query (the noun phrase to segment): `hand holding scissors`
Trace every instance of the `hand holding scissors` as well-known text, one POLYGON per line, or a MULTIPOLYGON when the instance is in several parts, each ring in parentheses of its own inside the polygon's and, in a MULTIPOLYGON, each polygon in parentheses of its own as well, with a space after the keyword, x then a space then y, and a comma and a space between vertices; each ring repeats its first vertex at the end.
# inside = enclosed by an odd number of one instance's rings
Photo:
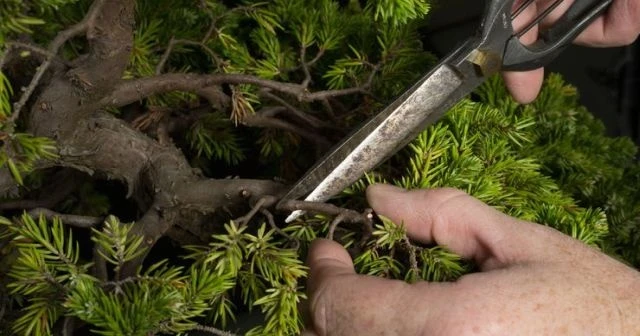
MULTIPOLYGON (((477 33, 452 52, 414 85, 383 110, 368 121, 335 148, 292 187, 282 200, 301 198, 306 195, 305 201, 324 202, 339 193, 407 144, 429 125, 438 120, 445 112, 475 89, 489 77, 501 71, 527 71, 543 67, 552 60, 599 16, 611 4, 612 0, 579 0, 574 2, 553 24, 543 31, 538 32, 538 39, 530 45, 523 44, 520 39, 535 29, 565 1, 554 0, 532 20, 516 31, 513 22, 533 4, 536 0, 524 0, 515 8, 513 0, 493 0, 487 2, 485 12, 477 33)), ((294 220, 303 212, 297 211, 287 218, 287 223, 294 220)))
MULTIPOLYGON (((608 11, 597 18, 574 40, 574 44, 593 47, 612 47, 628 45, 636 40, 640 31, 640 0, 617 0, 612 2, 608 11)), ((544 68, 523 72, 508 72, 504 74, 505 83, 513 97, 520 103, 528 103, 534 100, 539 92, 543 82, 544 68)), ((538 0, 530 5, 523 13, 514 20, 514 27, 517 32, 544 10, 552 0, 538 0)), ((552 24, 567 7, 571 5, 572 1, 564 1, 555 11, 551 13, 543 20, 542 25, 552 24)), ((535 27, 521 37, 521 42, 526 44, 535 42, 538 38, 539 27, 535 27)))
MULTIPOLYGON (((574 335, 640 335, 637 321, 640 316, 640 278, 638 272, 613 259, 553 230, 507 216, 459 191, 449 189, 406 191, 391 186, 375 185, 367 190, 368 201, 376 212, 396 222, 403 222, 411 238, 417 241, 447 246, 454 252, 476 262, 482 272, 465 276, 455 283, 418 283, 411 285, 402 282, 357 275, 349 255, 339 244, 324 240, 316 241, 309 252, 310 277, 308 282, 310 323, 305 335, 345 335, 368 334, 403 335, 529 335, 553 334, 574 335)), ((578 42, 601 46, 626 44, 634 41, 640 32, 640 0, 614 0, 605 16, 597 18, 579 37, 578 42)), ((521 83, 533 81, 531 96, 537 95, 536 81, 541 83, 541 70, 531 72, 514 72, 506 75, 508 85, 512 75, 521 83)), ((575 0, 583 6, 599 6, 601 2, 575 0)), ((537 32, 531 30, 523 38, 537 38, 537 32)), ((582 17, 594 21, 595 12, 582 17)), ((527 89, 514 87, 512 81, 511 92, 527 89)))

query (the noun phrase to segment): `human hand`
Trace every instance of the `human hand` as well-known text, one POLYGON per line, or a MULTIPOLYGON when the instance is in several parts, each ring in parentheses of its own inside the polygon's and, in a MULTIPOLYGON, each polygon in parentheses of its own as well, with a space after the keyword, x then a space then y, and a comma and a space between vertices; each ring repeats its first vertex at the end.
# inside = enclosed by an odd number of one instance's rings
POLYGON ((356 274, 350 256, 339 244, 328 240, 318 240, 312 245, 308 259, 310 274, 308 285, 310 326, 305 334, 312 335, 593 335, 640 335, 640 277, 637 272, 600 252, 550 228, 512 218, 459 191, 451 189, 408 191, 385 185, 375 185, 366 190, 369 202, 376 212, 404 225, 412 239, 423 242, 435 242, 477 263, 482 272, 463 276, 457 282, 443 283, 418 282, 414 284, 356 274))
MULTIPOLYGON (((640 0, 614 0, 607 12, 592 23, 576 40, 576 44, 595 47, 610 47, 627 45, 633 43, 640 33, 640 0)), ((524 72, 504 72, 505 82, 510 92, 516 101, 523 103, 528 103, 534 100, 538 94, 542 85, 544 73, 544 68, 524 72)), ((514 28, 517 32, 534 19, 539 13, 551 4, 554 0, 538 0, 530 5, 514 22, 514 28)), ((565 1, 540 24, 545 25, 557 20, 574 1, 565 1)), ((538 36, 538 27, 535 27, 520 39, 525 44, 536 42, 538 36)), ((524 0, 514 2, 516 6, 520 5, 524 0)))

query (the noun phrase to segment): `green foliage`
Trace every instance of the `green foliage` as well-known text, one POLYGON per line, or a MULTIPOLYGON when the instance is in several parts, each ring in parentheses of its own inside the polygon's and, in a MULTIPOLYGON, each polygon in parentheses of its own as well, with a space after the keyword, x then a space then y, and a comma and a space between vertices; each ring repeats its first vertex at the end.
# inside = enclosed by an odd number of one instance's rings
POLYGON ((30 16, 26 14, 28 10, 27 4, 24 4, 22 0, 8 0, 2 2, 0 5, 0 46, 5 45, 5 37, 9 33, 32 33, 31 26, 36 25, 40 25, 44 23, 44 21, 38 18, 30 16))
MULTIPOLYGON (((11 113, 11 107, 10 98, 13 93, 12 88, 8 80, 4 74, 0 70, 0 118, 4 119, 8 117, 11 113)), ((4 51, 0 51, 0 54, 4 51)))
MULTIPOLYGON (((528 137, 530 141, 521 152, 530 154, 542 167, 541 172, 551 177, 564 192, 573 197, 579 206, 601 209, 606 215, 606 221, 602 218, 603 225, 607 225, 609 233, 601 243, 604 248, 619 255, 624 259, 636 266, 640 265, 640 250, 637 245, 640 240, 640 203, 640 182, 638 178, 639 166, 636 159, 637 148, 629 138, 613 138, 606 136, 604 125, 579 104, 576 89, 563 81, 559 75, 551 74, 539 97, 526 113, 536 119, 536 127, 530 128, 528 137)), ((482 98, 490 104, 500 109, 511 110, 517 105, 506 93, 501 82, 497 79, 486 85, 482 98)), ((602 215, 593 213, 583 215, 595 221, 602 215)))
POLYGON ((107 262, 115 265, 114 271, 118 273, 123 265, 128 261, 132 260, 144 253, 144 249, 141 248, 143 241, 142 237, 131 238, 130 231, 133 226, 127 225, 121 225, 115 217, 110 217, 105 221, 102 231, 92 229, 93 235, 92 240, 96 245, 98 254, 107 262))
POLYGON ((193 329, 196 324, 193 319, 213 309, 211 303, 223 297, 235 284, 234 275, 229 272, 220 272, 207 263, 195 263, 186 269, 182 267, 170 266, 164 261, 153 264, 133 277, 119 279, 119 269, 123 263, 143 253, 145 249, 139 249, 143 239, 130 234, 131 225, 122 224, 114 217, 108 217, 101 230, 93 230, 91 240, 97 243, 99 255, 114 266, 114 279, 102 281, 90 275, 89 271, 93 264, 82 259, 78 243, 59 219, 49 222, 41 217, 37 221, 25 214, 16 223, 3 218, 1 224, 9 229, 12 246, 16 258, 8 275, 13 280, 7 285, 22 307, 24 314, 13 321, 12 328, 15 333, 27 335, 49 335, 55 322, 65 316, 74 316, 90 324, 95 333, 103 335, 145 335, 164 332, 182 332, 193 329))
POLYGON ((149 267, 149 270, 129 282, 120 281, 113 284, 114 290, 109 291, 92 281, 80 282, 66 300, 65 305, 70 314, 94 326, 94 332, 103 335, 145 335, 157 333, 180 333, 192 329, 196 324, 191 319, 211 309, 208 302, 221 295, 234 285, 228 275, 215 274, 212 269, 192 267, 184 273, 181 268, 169 268, 162 262, 149 267))
MULTIPOLYGON (((465 100, 458 104, 438 123, 425 130, 404 151, 343 193, 349 207, 358 199, 368 184, 390 182, 408 189, 421 188, 456 187, 512 216, 547 225, 586 243, 620 255, 632 263, 638 263, 638 190, 640 186, 630 175, 639 171, 634 156, 636 147, 627 139, 606 138, 603 126, 578 104, 576 91, 555 74, 547 79, 539 99, 531 105, 519 105, 509 96, 499 78, 494 78, 477 91, 477 101, 465 100)), ((453 280, 468 271, 466 263, 442 247, 426 248, 409 246, 401 228, 383 219, 383 224, 376 227, 370 250, 365 251, 354 261, 360 272, 414 281, 418 278, 433 281, 453 280)), ((344 244, 353 244, 352 240, 344 240, 344 244)))
POLYGON ((25 214, 16 224, 3 218, 1 225, 7 225, 10 230, 17 256, 8 274, 14 280, 7 285, 12 294, 22 298, 24 302, 24 309, 25 313, 13 322, 12 329, 15 333, 29 335, 50 335, 53 323, 60 317, 63 309, 61 297, 80 280, 91 277, 86 273, 90 265, 83 263, 79 263, 79 246, 72 238, 69 230, 58 220, 48 223, 42 216, 37 221, 25 214))
MULTIPOLYGON (((228 7, 218 0, 202 1, 199 7, 189 0, 141 0, 136 3, 137 17, 131 58, 124 78, 140 78, 163 72, 219 72, 252 74, 263 78, 293 82, 305 82, 307 68, 310 78, 309 89, 318 90, 371 85, 372 92, 382 100, 390 99, 407 87, 419 73, 433 63, 434 58, 423 50, 416 32, 416 23, 427 14, 429 7, 427 1, 421 0, 350 2, 346 7, 335 0, 306 1, 302 0, 246 1, 228 7)), ((248 155, 240 145, 234 128, 247 116, 272 103, 263 97, 254 86, 232 86, 231 113, 215 110, 201 118, 191 126, 187 135, 188 144, 198 156, 208 159, 191 162, 222 162, 228 165, 238 165, 248 155), (224 118, 232 119, 233 123, 224 123, 224 118)), ((0 35, 3 40, 25 32, 46 45, 58 31, 80 20, 92 1, 85 0, 37 0, 27 5, 21 1, 13 0, 2 4, 1 15, 6 15, 7 20, 0 20, 0 35), (43 24, 36 32, 28 29, 35 24, 43 24)), ((266 128, 245 143, 255 142, 260 148, 259 153, 265 161, 281 158, 284 153, 295 153, 303 143, 298 134, 266 128)), ((147 98, 142 102, 149 111, 165 107, 188 108, 199 102, 196 95, 183 92, 173 92, 147 98)), ((15 158, 5 153, 0 165, 9 168, 17 182, 32 171, 33 163, 46 155, 15 158)), ((11 86, 0 71, 0 119, 11 115, 11 86)), ((73 40, 64 46, 63 56, 68 59, 81 55, 87 46, 84 42, 73 40)), ((364 113, 345 115, 345 121, 349 127, 364 119, 380 106, 371 105, 364 113)), ((302 111, 311 108, 308 104, 294 102, 302 111)), ((346 97, 342 103, 358 104, 358 100, 346 97)), ((41 153, 50 152, 49 144, 42 143, 41 153)), ((7 132, 13 136, 13 127, 7 132)))
POLYGON ((228 164, 235 165, 246 158, 239 143, 240 139, 234 129, 230 127, 231 121, 220 113, 215 112, 206 115, 192 125, 191 129, 187 135, 187 139, 193 149, 197 151, 197 156, 204 156, 209 159, 215 159, 223 161, 228 164))
MULTIPOLYGON (((81 243, 59 219, 32 218, 26 214, 13 221, 2 219, 3 239, 8 239, 10 252, 1 258, 10 267, 6 286, 20 314, 6 320, 15 334, 46 335, 70 316, 85 322, 94 333, 105 335, 142 335, 184 333, 207 324, 232 331, 244 311, 260 312, 262 320, 248 335, 297 335, 303 326, 298 306, 305 298, 303 285, 308 272, 301 261, 311 240, 328 235, 333 218, 320 214, 284 227, 227 222, 204 246, 188 246, 182 260, 163 260, 139 269, 132 277, 121 278, 125 263, 146 253, 143 239, 132 234, 132 226, 109 216, 100 227, 90 230, 90 242, 81 243), (106 267, 106 279, 95 276, 97 267, 106 267)), ((456 187, 508 214, 547 225, 640 266, 640 168, 635 161, 636 149, 629 140, 605 137, 603 126, 578 104, 576 90, 551 74, 536 102, 520 106, 508 95, 500 78, 493 78, 450 111, 442 121, 426 129, 410 145, 384 165, 344 192, 335 202, 350 208, 363 208, 365 186, 384 181, 410 188, 456 187)), ((429 10, 430 1, 420 0, 299 0, 247 1, 137 0, 134 45, 124 78, 140 78, 162 73, 234 73, 298 84, 313 92, 330 89, 362 88, 371 94, 332 97, 337 128, 350 129, 400 93, 432 64, 435 58, 423 50, 416 28, 429 10)), ((241 166, 255 156, 272 170, 284 171, 292 164, 290 158, 307 149, 301 135, 272 127, 241 134, 238 126, 255 114, 265 114, 282 103, 254 85, 232 85, 220 88, 229 97, 228 107, 215 106, 202 112, 201 99, 192 93, 174 92, 144 99, 138 106, 146 113, 168 110, 201 113, 185 132, 185 146, 195 153, 190 162, 241 166), (258 149, 250 151, 252 141, 258 149)), ((453 281, 474 268, 444 246, 419 246, 410 240, 401 224, 381 218, 371 229, 342 224, 335 228, 334 238, 353 251, 358 273, 413 281, 453 281)), ((27 1, 10 0, 0 3, 0 48, 4 48, 4 41, 23 33, 46 46, 56 32, 82 19, 90 0, 41 0, 27 1)), ((32 171, 38 160, 56 157, 53 141, 22 133, 20 124, 5 125, 18 91, 0 71, 0 167, 6 166, 19 184, 32 171)), ((87 183, 79 192, 78 200, 64 200, 57 210, 81 215, 106 216, 110 208, 109 199, 87 183)), ((283 95, 277 97, 294 108, 317 117, 323 106, 283 95)), ((86 52, 86 43, 80 39, 68 42, 59 56, 69 60, 86 52)))
MULTIPOLYGON (((131 235, 130 227, 110 216, 100 230, 92 229, 92 240, 98 247, 98 253, 113 269, 113 279, 100 281, 89 274, 91 264, 79 258, 77 243, 58 219, 49 224, 43 219, 35 221, 25 214, 18 223, 3 221, 13 234, 12 242, 18 256, 10 271, 10 291, 19 297, 26 313, 11 324, 15 332, 30 334, 47 334, 55 322, 65 316, 74 316, 88 323, 96 333, 108 335, 189 331, 205 321, 227 328, 233 324, 240 309, 259 308, 265 322, 251 330, 250 335, 290 335, 300 331, 302 323, 297 307, 304 298, 302 283, 307 273, 300 256, 314 237, 326 235, 331 218, 319 216, 295 223, 282 231, 270 230, 264 225, 254 229, 231 222, 205 246, 187 246, 186 267, 159 262, 127 279, 119 279, 118 271, 123 263, 141 254, 142 239, 131 235), (298 248, 290 248, 290 239, 299 239, 298 248)), ((465 100, 454 107, 442 121, 430 127, 386 165, 345 191, 343 198, 348 206, 357 206, 366 185, 386 180, 407 188, 457 187, 510 215, 548 225, 585 242, 634 261, 637 252, 634 248, 637 216, 629 216, 626 211, 636 211, 634 187, 625 178, 638 170, 630 143, 605 137, 601 126, 578 105, 575 91, 557 76, 551 76, 546 82, 539 101, 525 106, 514 103, 496 77, 478 90, 476 101, 465 100), (585 189, 587 175, 571 179, 577 169, 602 172, 591 176, 593 189, 585 189), (608 147, 616 148, 616 152, 596 158, 591 151, 608 147), (576 152, 594 157, 589 167, 576 152), (404 169, 398 169, 397 162, 405 162, 404 169)), ((442 246, 418 246, 410 241, 402 227, 382 218, 353 262, 360 273, 410 281, 444 281, 456 279, 473 269, 465 261, 442 246)), ((336 236, 346 246, 355 246, 363 233, 350 227, 337 227, 336 236)))
MULTIPOLYGON (((299 333, 303 325, 298 306, 301 300, 305 298, 300 282, 306 275, 306 268, 302 263, 296 250, 284 247, 284 243, 274 230, 267 230, 264 224, 253 234, 247 232, 247 227, 240 227, 232 222, 224 226, 227 233, 213 236, 214 240, 206 247, 196 246, 187 247, 191 252, 187 257, 196 261, 197 264, 210 265, 216 272, 221 273, 229 272, 240 285, 238 289, 243 302, 249 307, 258 307, 265 316, 265 324, 249 331, 247 335, 289 335, 299 333)), ((216 318, 226 317, 229 309, 224 306, 214 309, 222 314, 216 318)), ((215 303, 221 305, 224 301, 215 303)))
POLYGON ((405 24, 414 19, 422 17, 428 13, 430 6, 428 2, 423 0, 379 0, 375 1, 371 1, 367 3, 367 9, 372 10, 376 19, 380 19, 385 21, 389 21, 394 25, 398 25, 405 24))
MULTIPOLYGON (((425 1, 369 1, 363 8, 356 0, 346 9, 334 0, 305 1, 301 0, 248 1, 233 7, 226 7, 219 1, 203 1, 204 8, 193 7, 193 2, 182 0, 141 0, 137 7, 138 17, 131 60, 126 76, 130 78, 152 75, 158 71, 184 72, 189 71, 243 73, 275 80, 301 82, 306 78, 301 62, 308 63, 311 89, 340 88, 365 85, 370 76, 374 76, 373 90, 381 99, 389 99, 399 93, 415 78, 417 70, 426 69, 433 61, 433 57, 423 51, 413 23, 426 15, 428 7, 425 1), (157 69, 164 56, 169 56, 161 69, 157 69), (391 81, 394 85, 379 85, 391 81), (171 11, 161 10, 171 6, 171 11)), ((211 117, 200 118, 206 125, 194 125, 189 134, 189 142, 200 156, 235 164, 241 161, 244 155, 230 135, 234 125, 217 122, 223 114, 215 111, 211 117)), ((247 116, 269 104, 253 86, 235 86, 233 91, 231 115, 226 116, 238 124, 247 116)), ((267 159, 281 156, 285 149, 295 151, 301 141, 282 141, 290 135, 279 132, 275 138, 266 128, 255 140, 260 147, 262 156, 267 159)), ((194 103, 193 95, 174 93, 148 98, 144 103, 148 106, 184 106, 194 103)))
POLYGON ((43 137, 35 137, 26 133, 2 133, 0 130, 0 135, 4 136, 3 142, 0 148, 0 167, 6 166, 17 183, 23 185, 23 175, 30 173, 33 169, 36 162, 40 159, 51 159, 57 156, 54 143, 51 139, 43 137))
MULTIPOLYGON (((53 141, 47 138, 35 137, 29 134, 16 132, 13 123, 5 123, 12 113, 11 99, 13 94, 13 88, 7 77, 2 71, 7 54, 6 37, 11 34, 32 33, 31 26, 44 24, 44 20, 28 15, 30 7, 21 0, 8 0, 0 3, 0 168, 6 167, 16 182, 21 185, 23 184, 23 176, 31 172, 36 161, 42 158, 53 158, 55 149, 53 141)), ((40 10, 40 14, 57 8, 63 5, 74 2, 67 0, 34 1, 32 5, 40 10)))

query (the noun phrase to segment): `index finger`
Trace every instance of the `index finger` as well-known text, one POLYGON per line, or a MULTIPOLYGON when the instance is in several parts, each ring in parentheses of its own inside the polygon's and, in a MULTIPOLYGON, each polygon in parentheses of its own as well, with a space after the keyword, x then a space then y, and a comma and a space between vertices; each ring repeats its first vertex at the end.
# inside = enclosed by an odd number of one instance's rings
POLYGON ((575 42, 578 44, 597 47, 610 47, 627 45, 632 43, 637 39, 640 32, 640 0, 614 0, 606 13, 597 19, 579 35, 575 42))
POLYGON ((437 243, 468 259, 473 259, 484 271, 528 262, 555 259, 561 254, 554 248, 559 245, 564 236, 553 229, 516 219, 500 212, 461 191, 453 189, 440 189, 407 191, 390 185, 372 185, 367 190, 367 196, 373 209, 398 224, 402 223, 412 238, 425 243, 437 243))

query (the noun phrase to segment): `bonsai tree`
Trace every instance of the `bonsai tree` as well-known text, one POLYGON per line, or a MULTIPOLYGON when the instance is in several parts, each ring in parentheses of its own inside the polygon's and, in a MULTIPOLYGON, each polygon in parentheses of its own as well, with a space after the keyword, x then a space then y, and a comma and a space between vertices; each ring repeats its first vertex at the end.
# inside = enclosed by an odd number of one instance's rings
POLYGON ((509 214, 548 225, 638 266, 638 173, 634 145, 627 139, 605 138, 603 126, 578 104, 577 93, 557 75, 550 76, 537 102, 519 106, 507 94, 500 79, 494 78, 451 110, 443 120, 427 129, 402 152, 349 188, 329 204, 288 201, 276 206, 280 196, 327 150, 361 122, 391 101, 431 66, 436 59, 421 47, 419 32, 431 7, 428 0, 381 1, 289 0, 258 1, 188 0, 10 0, 0 3, 0 205, 1 287, 0 325, 9 333, 30 335, 71 334, 137 335, 189 333, 272 335, 298 334, 304 325, 298 307, 305 300, 304 285, 307 270, 302 261, 309 243, 317 237, 330 237, 350 249, 359 272, 409 281, 448 281, 474 270, 472 265, 440 246, 423 246, 410 241, 400 224, 372 215, 362 194, 370 183, 389 182, 408 188, 457 187, 509 214), (285 225, 284 216, 299 208, 310 215, 285 225))

